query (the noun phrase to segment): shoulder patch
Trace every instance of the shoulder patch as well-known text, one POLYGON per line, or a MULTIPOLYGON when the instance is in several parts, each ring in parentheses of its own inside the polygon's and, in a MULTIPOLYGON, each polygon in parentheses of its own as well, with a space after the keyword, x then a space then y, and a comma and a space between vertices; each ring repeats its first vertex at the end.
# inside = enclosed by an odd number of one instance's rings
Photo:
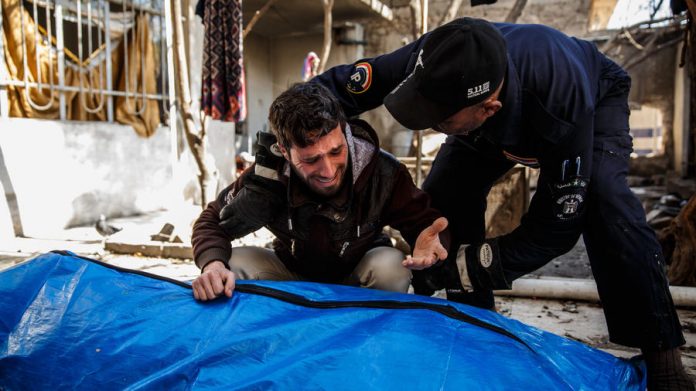
POLYGON ((372 80, 372 72, 371 65, 367 62, 361 62, 354 65, 354 69, 353 70, 346 85, 346 89, 350 92, 355 94, 359 94, 364 92, 368 90, 371 84, 372 80))

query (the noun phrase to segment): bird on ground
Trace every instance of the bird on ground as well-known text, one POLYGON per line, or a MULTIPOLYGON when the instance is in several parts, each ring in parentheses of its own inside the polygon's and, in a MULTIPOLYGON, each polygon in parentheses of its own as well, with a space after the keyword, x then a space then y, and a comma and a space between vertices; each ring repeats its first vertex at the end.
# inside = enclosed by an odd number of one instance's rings
POLYGON ((102 237, 107 238, 112 235, 122 230, 122 228, 111 225, 107 222, 105 215, 101 214, 98 220, 95 225, 96 230, 102 237))

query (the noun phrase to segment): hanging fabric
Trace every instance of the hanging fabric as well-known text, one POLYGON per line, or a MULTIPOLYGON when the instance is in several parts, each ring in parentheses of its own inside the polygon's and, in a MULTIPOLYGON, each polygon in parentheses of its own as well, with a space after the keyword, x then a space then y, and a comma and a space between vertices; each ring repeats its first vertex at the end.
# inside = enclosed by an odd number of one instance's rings
POLYGON ((242 7, 241 0, 205 0, 203 22, 205 31, 203 55, 201 108, 210 118, 231 122, 239 122, 246 118, 244 76, 242 54, 242 7))

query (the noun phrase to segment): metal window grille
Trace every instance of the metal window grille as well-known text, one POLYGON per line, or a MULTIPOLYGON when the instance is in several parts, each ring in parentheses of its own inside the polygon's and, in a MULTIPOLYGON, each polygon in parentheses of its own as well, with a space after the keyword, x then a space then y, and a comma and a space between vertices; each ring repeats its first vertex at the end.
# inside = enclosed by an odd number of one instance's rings
MULTIPOLYGON (((146 98, 160 101, 165 116, 169 116, 170 98, 173 94, 169 80, 173 73, 171 57, 171 34, 167 29, 171 24, 165 2, 160 0, 25 0, 22 5, 37 26, 32 37, 26 37, 25 31, 28 20, 23 12, 21 19, 23 80, 12 79, 4 68, 5 61, 3 44, 0 38, 0 117, 5 118, 9 117, 7 86, 14 86, 21 90, 31 107, 37 111, 47 110, 57 98, 59 102, 59 119, 67 120, 66 92, 79 92, 79 103, 87 113, 99 113, 106 105, 106 117, 109 122, 114 122, 114 97, 124 96, 129 115, 142 115, 146 98), (155 76, 145 74, 146 70, 144 64, 140 67, 139 84, 142 88, 138 90, 134 85, 136 81, 129 78, 128 46, 130 41, 144 48, 146 38, 143 33, 134 38, 136 19, 146 15, 150 26, 150 37, 157 52, 159 75, 157 94, 147 94, 144 89, 144 80, 155 76), (123 39, 123 61, 121 65, 125 67, 125 89, 114 88, 112 77, 112 49, 123 39), (50 76, 48 82, 42 82, 38 42, 49 51, 44 54, 48 57, 50 76), (65 84, 65 67, 72 67, 87 78, 81 78, 77 86, 65 84), (31 88, 50 92, 51 99, 48 104, 40 105, 33 101, 30 92, 31 88), (28 81, 29 65, 32 61, 37 65, 37 82, 28 81), (34 59, 27 55, 26 42, 29 38, 37 44, 34 59), (52 59, 56 59, 57 81, 53 76, 54 72, 52 59), (92 76, 94 70, 98 71, 97 82, 92 76), (88 96, 94 98, 91 104, 86 100, 88 96)), ((3 21, 2 7, 0 7, 0 27, 3 21)))

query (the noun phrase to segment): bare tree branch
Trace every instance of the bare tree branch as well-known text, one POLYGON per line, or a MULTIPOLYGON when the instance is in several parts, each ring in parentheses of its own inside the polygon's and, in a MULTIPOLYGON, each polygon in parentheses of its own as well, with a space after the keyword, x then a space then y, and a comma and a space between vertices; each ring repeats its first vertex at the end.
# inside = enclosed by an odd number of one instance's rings
POLYGON ((685 18, 685 16, 675 15, 652 20, 642 21, 613 33, 615 34, 603 44, 599 50, 603 53, 607 54, 612 48, 618 45, 621 39, 626 37, 626 31, 632 36, 639 31, 645 31, 651 27, 654 24, 660 23, 668 20, 672 26, 679 26, 685 18))
POLYGON ((324 13, 324 33, 323 46, 321 58, 321 62, 317 73, 322 73, 325 69, 328 58, 330 54, 332 42, 332 11, 334 0, 322 0, 323 7, 324 13))
POLYGON ((644 50, 645 48, 644 46, 637 42, 629 30, 625 30, 624 33, 624 35, 629 42, 637 49, 640 50, 644 50))
POLYGON ((264 15, 273 4, 277 0, 269 0, 261 9, 257 10, 252 18, 244 29, 242 39, 246 38, 247 35, 260 18, 264 15))
POLYGON ((683 41, 683 37, 680 37, 664 43, 657 45, 658 46, 650 45, 646 46, 646 50, 638 57, 634 58, 627 62, 621 66, 626 70, 628 70, 642 62, 651 56, 664 49, 678 44, 683 41))
MULTIPOLYGON (((183 124, 186 139, 195 161, 199 170, 199 174, 198 178, 201 189, 201 198, 202 208, 205 208, 208 202, 208 194, 211 188, 214 190, 217 183, 217 172, 214 168, 209 169, 206 163, 206 156, 207 136, 205 130, 199 132, 196 128, 191 108, 191 98, 188 67, 184 45, 184 37, 182 21, 182 11, 181 0, 172 0, 173 43, 175 47, 176 53, 174 57, 174 62, 178 83, 176 91, 177 96, 176 101, 178 102, 183 124)), ((171 118, 170 121, 176 121, 176 118, 171 118)))
POLYGON ((516 23, 519 18, 521 15, 527 3, 527 0, 516 0, 516 1, 506 18, 505 21, 507 23, 516 23))
POLYGON ((409 4, 409 8, 411 16, 411 26, 412 40, 416 40, 420 35, 419 30, 420 32, 421 11, 420 0, 411 0, 409 4))
POLYGON ((456 17, 458 11, 462 4, 463 0, 451 0, 447 10, 443 15, 438 25, 439 26, 444 24, 452 20, 456 17))
POLYGON ((651 7, 650 15, 650 19, 654 19, 657 13, 662 6, 663 2, 663 0, 653 0, 650 5, 651 7))

